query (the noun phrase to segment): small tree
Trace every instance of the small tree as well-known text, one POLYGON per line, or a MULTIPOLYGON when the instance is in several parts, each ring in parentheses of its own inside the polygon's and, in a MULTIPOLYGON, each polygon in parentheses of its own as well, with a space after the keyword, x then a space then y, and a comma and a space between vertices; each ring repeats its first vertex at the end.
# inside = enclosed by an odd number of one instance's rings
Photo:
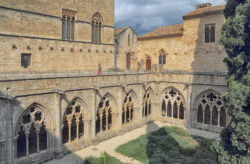
POLYGON ((228 73, 226 78, 227 82, 228 91, 225 95, 225 100, 229 115, 231 116, 231 121, 227 127, 221 132, 221 141, 217 141, 213 144, 212 148, 218 155, 218 163, 229 164, 244 164, 249 162, 250 144, 250 70, 250 4, 250 0, 228 0, 224 13, 226 20, 225 24, 223 25, 222 32, 221 42, 224 46, 228 57, 224 60, 227 65, 228 69, 228 73))

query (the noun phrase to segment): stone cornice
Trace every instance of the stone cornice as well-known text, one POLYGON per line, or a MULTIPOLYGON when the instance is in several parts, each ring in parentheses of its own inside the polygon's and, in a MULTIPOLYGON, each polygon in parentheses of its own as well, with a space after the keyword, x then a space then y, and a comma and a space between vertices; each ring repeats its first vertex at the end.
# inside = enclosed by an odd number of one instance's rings
POLYGON ((91 44, 101 45, 105 45, 114 46, 114 44, 100 43, 96 43, 84 41, 69 40, 65 40, 54 38, 48 38, 36 37, 32 36, 16 35, 8 34, 0 33, 0 36, 5 37, 12 37, 19 38, 34 39, 41 40, 56 41, 67 42, 76 43, 91 44))

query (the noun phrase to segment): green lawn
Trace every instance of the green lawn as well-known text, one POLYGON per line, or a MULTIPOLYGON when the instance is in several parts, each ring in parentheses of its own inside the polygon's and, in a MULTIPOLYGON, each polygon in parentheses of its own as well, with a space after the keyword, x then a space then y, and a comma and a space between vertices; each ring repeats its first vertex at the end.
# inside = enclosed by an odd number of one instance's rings
POLYGON ((101 157, 98 158, 94 157, 89 157, 86 159, 85 160, 83 163, 84 164, 122 164, 122 162, 121 162, 117 159, 111 156, 105 152, 104 152, 101 157))
POLYGON ((216 158, 215 154, 211 152, 210 148, 209 148, 213 140, 206 139, 201 137, 192 136, 185 130, 181 128, 175 127, 164 127, 156 131, 151 133, 147 135, 144 135, 138 138, 118 147, 116 151, 124 155, 135 159, 145 164, 216 164, 216 158))

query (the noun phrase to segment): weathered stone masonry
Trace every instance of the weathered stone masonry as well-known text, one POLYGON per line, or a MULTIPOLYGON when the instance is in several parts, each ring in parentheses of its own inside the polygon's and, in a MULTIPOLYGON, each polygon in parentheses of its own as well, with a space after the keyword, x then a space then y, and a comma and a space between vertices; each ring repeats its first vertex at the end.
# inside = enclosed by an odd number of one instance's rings
POLYGON ((219 97, 226 89, 224 82, 224 75, 217 74, 187 73, 173 73, 157 73, 123 74, 95 76, 86 76, 52 77, 42 78, 36 77, 17 80, 1 80, 0 84, 2 88, 9 87, 1 97, 1 111, 5 111, 1 115, 1 160, 10 163, 20 163, 37 162, 47 160, 61 156, 66 153, 71 151, 75 151, 92 144, 144 125, 147 121, 157 120, 164 121, 172 124, 189 128, 197 128, 217 132, 221 130, 220 124, 212 125, 198 123, 196 118, 197 98, 203 93, 209 94, 216 93, 219 97), (28 146, 29 150, 26 149, 26 154, 20 154, 18 148, 21 134, 25 141, 25 134, 32 132, 32 125, 38 127, 36 131, 40 139, 36 136, 29 137, 28 141, 39 146, 33 147, 28 146), (26 133, 24 128, 20 134, 20 126, 30 128, 26 133), (38 130, 43 130, 46 137, 41 135, 38 130), (193 78, 200 79, 195 82, 192 81, 193 78), (29 124, 29 116, 30 120, 34 124, 29 124), (173 107, 169 108, 169 102, 173 107), (125 108, 129 110, 124 113, 125 108), (163 101, 166 102, 164 108, 163 101), (170 109, 172 114, 168 112, 170 109), (32 141, 32 137, 36 139, 32 141))

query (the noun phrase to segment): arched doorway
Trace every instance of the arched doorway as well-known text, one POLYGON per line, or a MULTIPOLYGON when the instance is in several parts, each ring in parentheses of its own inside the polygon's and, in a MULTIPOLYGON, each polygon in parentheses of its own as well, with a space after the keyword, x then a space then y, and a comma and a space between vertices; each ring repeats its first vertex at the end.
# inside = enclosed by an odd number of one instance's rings
POLYGON ((131 55, 132 54, 128 53, 126 55, 126 69, 129 70, 131 69, 131 55))
POLYGON ((148 56, 146 59, 146 71, 151 71, 151 58, 148 56))

